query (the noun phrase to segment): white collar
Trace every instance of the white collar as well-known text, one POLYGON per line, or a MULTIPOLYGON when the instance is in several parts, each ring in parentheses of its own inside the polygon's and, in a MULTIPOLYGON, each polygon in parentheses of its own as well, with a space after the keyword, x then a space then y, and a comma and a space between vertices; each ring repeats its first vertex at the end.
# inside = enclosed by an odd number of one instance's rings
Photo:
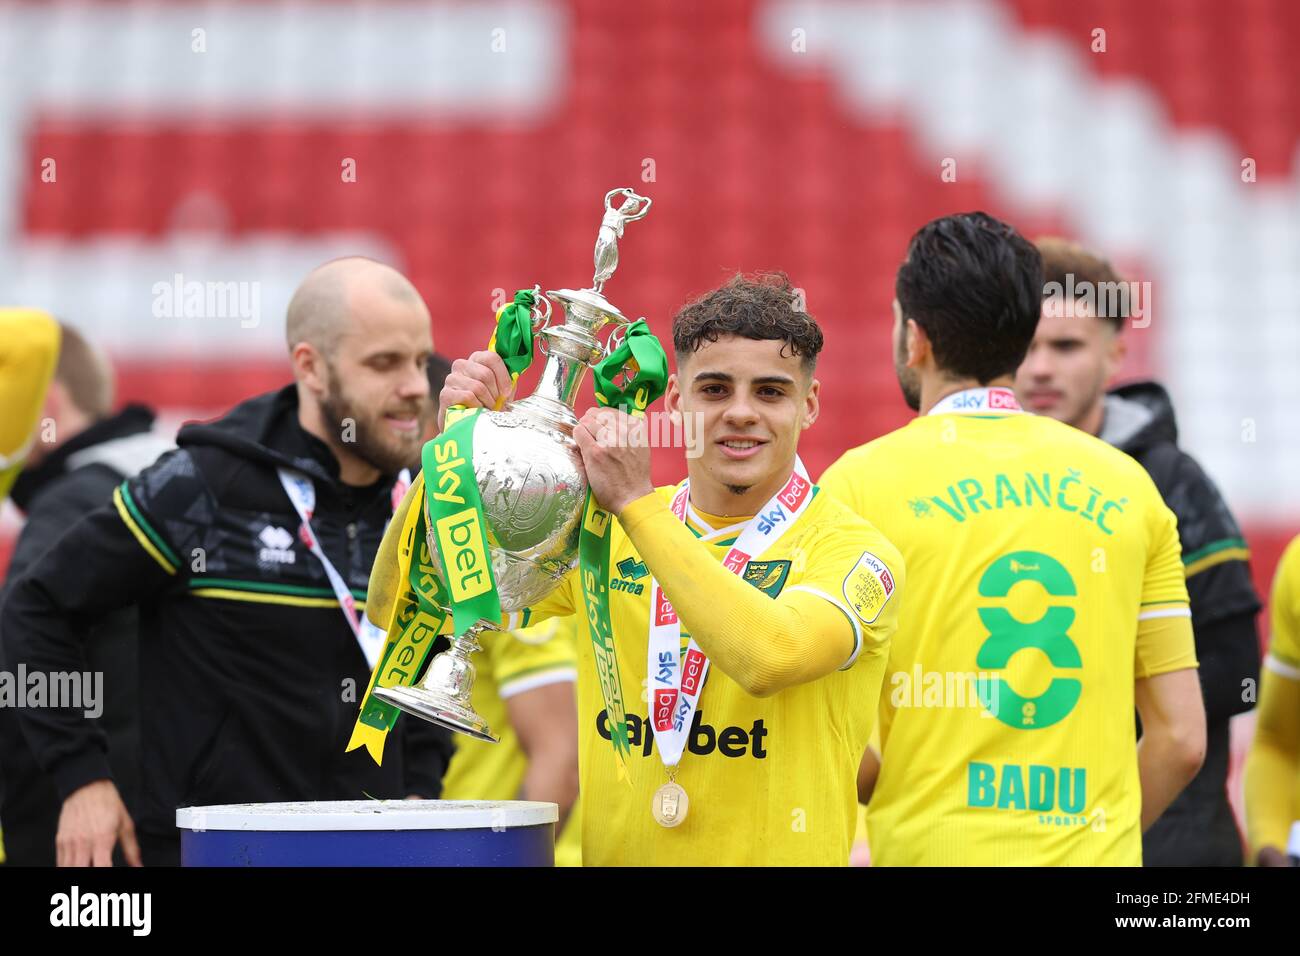
POLYGON ((1023 414, 1024 412, 1011 389, 1003 387, 975 387, 962 390, 946 396, 929 411, 928 415, 943 414, 1023 414))

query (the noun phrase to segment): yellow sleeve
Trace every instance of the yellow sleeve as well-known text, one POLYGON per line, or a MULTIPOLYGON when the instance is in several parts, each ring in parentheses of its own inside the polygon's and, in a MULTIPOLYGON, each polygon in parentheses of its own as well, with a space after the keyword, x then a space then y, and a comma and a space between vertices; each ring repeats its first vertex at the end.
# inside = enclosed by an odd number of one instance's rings
POLYGON ((0 418, 0 501, 7 495, 22 466, 35 433, 48 388, 56 367, 60 342, 59 325, 47 313, 26 309, 0 309, 0 409, 4 410, 0 418))
MULTIPOLYGON (((818 556, 807 587, 788 587, 776 600, 732 574, 672 514, 665 500, 655 492, 631 503, 619 517, 622 527, 672 603, 683 624, 716 666, 754 696, 767 696, 793 685, 814 680, 853 663, 864 643, 869 643, 874 654, 882 651, 897 625, 898 598, 870 605, 873 595, 863 590, 860 544, 838 543, 835 549, 818 556)), ((902 561, 890 555, 896 566, 885 568, 895 590, 902 589, 902 561)))
POLYGON ((1266 665, 1270 669, 1289 677, 1300 677, 1300 641, 1300 536, 1289 544, 1280 561, 1275 576, 1272 596, 1270 602, 1271 633, 1266 665))
POLYGON ((487 636, 484 648, 492 658, 493 672, 497 680, 499 696, 503 699, 546 684, 576 681, 576 655, 572 636, 573 618, 553 617, 544 623, 506 634, 487 636))
POLYGON ((1300 817, 1300 537, 1290 543, 1276 572, 1270 606, 1271 632, 1269 652, 1265 661, 1257 710, 1256 730, 1245 767, 1245 798, 1248 838, 1253 854, 1266 845, 1285 849, 1291 824, 1300 817))
POLYGON ((1175 515, 1156 497, 1149 521, 1150 546, 1142 585, 1135 650, 1135 676, 1140 679, 1197 666, 1191 616, 1175 515))

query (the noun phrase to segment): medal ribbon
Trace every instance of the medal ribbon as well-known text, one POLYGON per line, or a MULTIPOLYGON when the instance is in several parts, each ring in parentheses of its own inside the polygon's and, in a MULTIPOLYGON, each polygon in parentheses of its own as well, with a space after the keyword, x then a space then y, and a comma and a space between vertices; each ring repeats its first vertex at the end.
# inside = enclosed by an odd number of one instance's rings
MULTIPOLYGON (((700 694, 711 662, 691 637, 685 655, 681 658, 681 626, 679 618, 657 580, 652 577, 647 666, 647 683, 651 693, 650 714, 657 748, 664 766, 671 771, 679 762, 699 704, 700 694)), ((723 565, 734 574, 742 575, 751 558, 772 548, 805 512, 813 497, 813 484, 800 459, 796 457, 794 470, 786 484, 744 525, 735 543, 723 558, 723 565)), ((689 504, 689 479, 679 488, 672 501, 671 510, 678 519, 685 522, 689 504)))

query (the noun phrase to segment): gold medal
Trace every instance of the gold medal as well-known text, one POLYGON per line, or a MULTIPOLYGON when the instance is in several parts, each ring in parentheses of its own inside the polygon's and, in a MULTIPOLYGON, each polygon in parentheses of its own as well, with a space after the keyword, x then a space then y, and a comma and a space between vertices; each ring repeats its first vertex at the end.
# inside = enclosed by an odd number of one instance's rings
POLYGON ((686 818, 689 806, 689 798, 683 787, 671 779, 656 790, 652 798, 652 814, 657 823, 666 828, 679 826, 686 818))

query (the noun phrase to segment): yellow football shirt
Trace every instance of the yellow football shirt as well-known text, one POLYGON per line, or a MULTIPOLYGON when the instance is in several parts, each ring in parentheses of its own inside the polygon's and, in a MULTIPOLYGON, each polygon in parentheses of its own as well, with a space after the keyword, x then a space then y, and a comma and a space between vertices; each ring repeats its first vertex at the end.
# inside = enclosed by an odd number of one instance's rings
MULTIPOLYGON (((647 654, 651 575, 628 539, 614 521, 608 583, 612 626, 631 746, 628 781, 619 781, 585 613, 578 615, 578 701, 583 865, 847 865, 855 823, 857 766, 871 733, 888 645, 901 602, 891 592, 871 624, 858 626, 862 642, 845 668, 816 681, 794 686, 762 699, 748 695, 715 664, 710 668, 676 777, 691 800, 686 818, 677 828, 662 828, 651 815, 652 795, 667 779, 647 714, 647 654)), ((844 591, 865 551, 873 554, 888 570, 902 567, 898 553, 880 533, 823 493, 816 492, 805 513, 774 545, 751 561, 745 579, 773 598, 791 587, 814 591, 836 604, 853 621, 844 591)), ((576 573, 531 612, 533 619, 585 610, 576 573)), ((735 539, 724 534, 707 543, 720 562, 735 539)), ((690 524, 698 536, 716 530, 697 512, 690 524)), ((668 500, 674 488, 658 490, 668 500)))
POLYGON ((904 554, 909 586, 880 699, 882 769, 867 813, 872 862, 883 865, 1135 865, 1141 863, 1140 789, 1135 742, 1134 680, 1196 665, 1175 518, 1138 462, 1093 437, 1051 419, 1023 414, 945 414, 923 416, 890 434, 846 453, 822 478, 822 486, 872 522, 904 554))
MULTIPOLYGON (((555 618, 518 632, 485 635, 482 639, 483 652, 474 656, 475 676, 471 705, 500 739, 496 744, 455 734, 456 749, 443 781, 443 798, 451 800, 517 800, 527 771, 527 758, 508 716, 507 698, 546 684, 576 681, 573 618, 555 618)), ((562 831, 556 837, 556 865, 581 865, 579 809, 576 802, 562 831)))
POLYGON ((1275 574, 1270 605, 1271 635, 1263 670, 1258 706, 1255 735, 1246 764, 1245 782, 1247 827, 1253 851, 1265 846, 1285 849, 1293 822, 1300 820, 1300 536, 1290 542, 1280 561, 1275 574))
MULTIPOLYGON (((0 308, 0 408, 5 411, 0 417, 0 503, 6 497, 23 466, 27 451, 35 437, 35 429, 45 401, 46 392, 56 366, 60 341, 59 325, 45 313, 30 309, 0 308)), ((0 864, 5 860, 3 837, 0 833, 0 864)))

